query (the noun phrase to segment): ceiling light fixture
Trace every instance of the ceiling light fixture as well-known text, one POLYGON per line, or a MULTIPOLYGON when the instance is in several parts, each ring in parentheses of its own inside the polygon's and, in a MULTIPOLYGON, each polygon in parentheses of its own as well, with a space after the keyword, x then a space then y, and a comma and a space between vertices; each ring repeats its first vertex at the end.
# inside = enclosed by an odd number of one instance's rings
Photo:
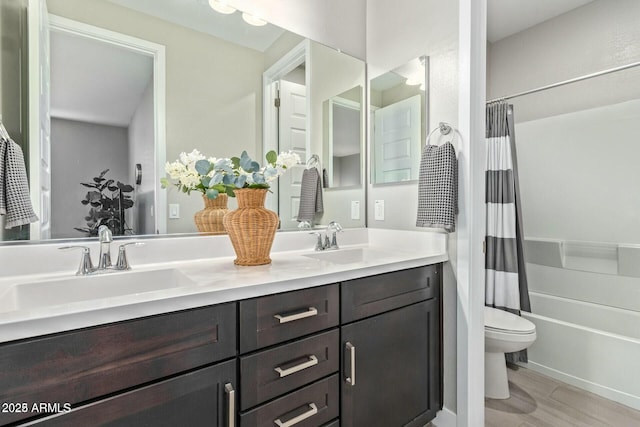
POLYGON ((408 85, 413 86, 422 84, 422 81, 414 77, 408 77, 405 83, 408 85))
POLYGON ((244 21, 251 25, 256 26, 263 26, 267 24, 267 21, 264 20, 255 16, 249 14, 245 12, 242 13, 242 19, 243 17, 244 21))
POLYGON ((225 14, 230 14, 235 13, 236 9, 228 5, 226 1, 222 0, 209 0, 209 4, 212 9, 220 13, 225 14))

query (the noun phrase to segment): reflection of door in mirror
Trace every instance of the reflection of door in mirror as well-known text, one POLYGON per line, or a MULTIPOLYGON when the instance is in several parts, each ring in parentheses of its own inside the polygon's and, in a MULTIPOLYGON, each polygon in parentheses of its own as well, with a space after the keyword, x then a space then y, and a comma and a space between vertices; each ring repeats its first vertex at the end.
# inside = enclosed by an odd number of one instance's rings
POLYGON ((374 129, 373 142, 374 148, 374 183, 384 183, 414 180, 418 179, 418 162, 415 160, 419 158, 421 131, 421 98, 419 94, 376 110, 374 114, 374 129))
MULTIPOLYGON (((301 159, 306 159, 306 138, 307 126, 306 103, 306 87, 304 83, 304 68, 299 67, 280 80, 279 107, 278 145, 280 151, 293 151, 299 155, 301 159)), ((281 229, 296 229, 298 225, 297 218, 300 200, 302 174, 304 170, 304 165, 295 165, 290 171, 279 178, 279 214, 281 222, 281 229)))
POLYGON ((51 234, 52 238, 93 236, 92 230, 104 223, 116 234, 154 234, 157 229, 155 210, 155 157, 156 137, 155 132, 154 57, 128 45, 128 37, 96 28, 93 34, 73 30, 84 26, 69 20, 52 17, 50 52, 51 56, 51 234), (148 172, 139 184, 135 184, 136 164, 141 164, 142 169, 148 172), (133 192, 121 192, 117 182, 134 188, 133 192), (126 198, 133 200, 133 206, 127 210, 129 203, 126 198), (100 178, 101 172, 106 170, 106 174, 100 178))
POLYGON ((372 182, 375 184, 412 181, 417 180, 421 146, 424 139, 428 121, 427 113, 428 57, 422 56, 379 76, 371 80, 370 100, 372 113, 372 182))

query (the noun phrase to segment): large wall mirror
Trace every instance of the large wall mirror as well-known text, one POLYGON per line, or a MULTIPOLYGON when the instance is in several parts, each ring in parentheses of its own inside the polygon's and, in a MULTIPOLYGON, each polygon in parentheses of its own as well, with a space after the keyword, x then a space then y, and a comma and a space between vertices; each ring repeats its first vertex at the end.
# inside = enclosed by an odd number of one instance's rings
POLYGON ((421 56, 371 79, 370 86, 371 135, 372 161, 371 180, 373 184, 384 184, 413 181, 417 180, 422 143, 425 139, 428 117, 429 60, 427 56, 421 56))
MULTIPOLYGON (((342 149, 335 140, 330 151, 324 147, 324 102, 353 89, 351 95, 364 87, 365 65, 362 61, 268 23, 260 26, 249 25, 239 12, 226 15, 212 10, 207 1, 176 2, 167 0, 47 0, 50 22, 49 41, 41 40, 41 46, 49 45, 39 63, 51 65, 49 147, 32 141, 24 154, 48 156, 47 168, 31 167, 29 173, 51 184, 31 186, 35 201, 51 208, 40 217, 47 223, 29 234, 27 225, 18 233, 0 232, 1 241, 85 238, 91 200, 86 200, 89 186, 110 182, 103 191, 111 198, 110 189, 118 189, 133 205, 125 210, 124 234, 135 235, 196 233, 193 215, 204 206, 198 193, 182 194, 174 188, 160 190, 159 180, 164 174, 163 162, 176 160, 181 153, 196 149, 208 157, 237 157, 244 149, 255 159, 262 159, 266 149, 295 150, 304 161, 273 189, 268 206, 280 213, 283 229, 296 229, 301 177, 312 154, 318 155, 319 178, 330 163, 328 153, 340 153, 342 149), (264 74, 296 53, 302 47, 303 52, 285 75, 272 75, 269 81, 264 74), (294 118, 286 132, 280 120, 287 114, 294 118), (270 98, 272 89, 278 89, 279 107, 270 98)), ((335 219, 345 227, 364 226, 364 186, 352 185, 341 195, 323 194, 324 204, 314 223, 320 225, 335 219), (353 214, 351 202, 357 202, 363 211, 353 214)), ((360 116, 360 151, 364 148, 363 120, 360 116)), ((363 174, 362 155, 356 174, 363 174)), ((235 208, 235 201, 231 199, 228 207, 235 208)))

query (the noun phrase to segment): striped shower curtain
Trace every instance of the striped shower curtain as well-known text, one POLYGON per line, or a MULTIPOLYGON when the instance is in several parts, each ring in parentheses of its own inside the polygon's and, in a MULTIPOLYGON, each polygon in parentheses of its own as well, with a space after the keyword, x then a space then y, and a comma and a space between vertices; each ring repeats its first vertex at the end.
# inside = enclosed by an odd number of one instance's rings
MULTIPOLYGON (((521 310, 531 311, 523 252, 522 220, 518 181, 513 114, 513 105, 503 102, 487 105, 486 124, 487 170, 486 175, 486 203, 487 209, 486 222, 485 297, 487 306, 499 308, 519 315, 521 310)), ((526 349, 517 353, 507 354, 507 362, 527 361, 526 349)))

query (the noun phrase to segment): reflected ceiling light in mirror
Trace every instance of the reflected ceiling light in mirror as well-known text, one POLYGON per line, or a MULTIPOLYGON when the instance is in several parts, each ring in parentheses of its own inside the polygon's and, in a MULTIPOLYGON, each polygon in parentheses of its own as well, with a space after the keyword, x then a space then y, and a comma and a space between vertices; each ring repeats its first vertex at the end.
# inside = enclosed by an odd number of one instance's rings
POLYGON ((410 76, 406 79, 405 83, 410 86, 421 85, 423 84, 423 81, 419 80, 418 78, 413 76, 410 76))
POLYGON ((236 9, 228 5, 226 1, 220 0, 209 0, 209 4, 212 9, 220 13, 225 14, 230 14, 235 13, 236 9))
POLYGON ((267 21, 264 20, 255 16, 249 14, 245 12, 242 13, 242 19, 243 17, 244 21, 251 25, 256 26, 263 26, 267 24, 267 21))

